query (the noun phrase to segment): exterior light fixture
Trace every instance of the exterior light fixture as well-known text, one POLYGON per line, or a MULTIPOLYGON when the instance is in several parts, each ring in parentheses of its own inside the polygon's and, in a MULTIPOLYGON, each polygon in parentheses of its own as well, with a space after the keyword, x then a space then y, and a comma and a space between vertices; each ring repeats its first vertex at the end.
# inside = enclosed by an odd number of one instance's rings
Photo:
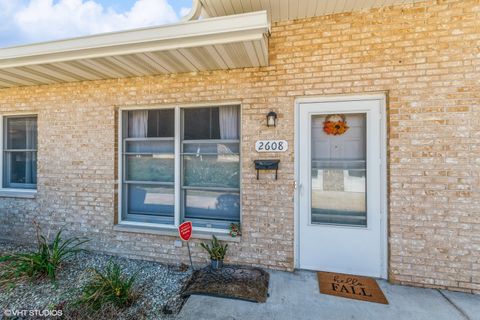
POLYGON ((276 126, 277 118, 277 114, 275 112, 271 111, 267 114, 267 126, 270 127, 274 127, 276 126))

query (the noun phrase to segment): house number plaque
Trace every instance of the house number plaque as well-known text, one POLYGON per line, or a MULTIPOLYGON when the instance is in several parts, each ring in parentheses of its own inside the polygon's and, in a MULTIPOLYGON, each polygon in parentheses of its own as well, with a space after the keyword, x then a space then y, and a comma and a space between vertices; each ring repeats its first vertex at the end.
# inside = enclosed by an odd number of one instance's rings
POLYGON ((255 144, 255 148, 257 152, 286 152, 288 149, 288 142, 284 140, 257 140, 255 144))

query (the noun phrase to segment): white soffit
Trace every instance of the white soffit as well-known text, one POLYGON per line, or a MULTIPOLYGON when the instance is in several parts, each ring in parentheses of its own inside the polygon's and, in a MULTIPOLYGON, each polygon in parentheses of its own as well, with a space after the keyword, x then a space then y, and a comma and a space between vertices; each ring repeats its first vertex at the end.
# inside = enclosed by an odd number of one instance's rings
POLYGON ((349 12, 395 5, 425 1, 426 0, 199 0, 201 3, 206 16, 222 16, 262 10, 267 10, 270 16, 272 22, 291 20, 332 14, 349 12))
POLYGON ((190 21, 157 27, 118 32, 0 49, 0 88, 19 86, 36 85, 89 80, 143 76, 149 75, 262 66, 268 65, 268 36, 270 27, 266 11, 255 12, 190 21))

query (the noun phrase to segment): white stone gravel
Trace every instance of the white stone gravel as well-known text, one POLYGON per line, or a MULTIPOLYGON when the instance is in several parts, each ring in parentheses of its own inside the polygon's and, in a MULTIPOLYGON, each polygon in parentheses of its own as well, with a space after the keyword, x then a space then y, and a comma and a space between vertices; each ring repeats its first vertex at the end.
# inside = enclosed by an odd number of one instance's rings
MULTIPOLYGON (((190 270, 183 272, 175 266, 170 266, 155 262, 129 259, 101 254, 87 252, 79 254, 61 268, 57 275, 58 280, 54 283, 47 279, 42 279, 31 282, 18 283, 12 288, 0 288, 0 320, 4 310, 40 310, 62 308, 69 310, 68 306, 79 297, 82 288, 91 277, 89 269, 94 268, 103 270, 110 260, 119 263, 127 274, 132 274, 139 270, 135 286, 139 294, 138 300, 130 307, 121 311, 115 318, 120 319, 171 319, 180 309, 184 302, 179 293, 191 274, 190 270)), ((6 242, 0 241, 0 256, 8 253, 28 250, 28 247, 6 242)))

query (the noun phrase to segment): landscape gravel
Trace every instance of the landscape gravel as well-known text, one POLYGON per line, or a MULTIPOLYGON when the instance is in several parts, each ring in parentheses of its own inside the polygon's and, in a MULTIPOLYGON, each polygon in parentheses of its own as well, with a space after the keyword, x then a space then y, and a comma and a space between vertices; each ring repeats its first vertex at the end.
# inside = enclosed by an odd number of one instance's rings
MULTIPOLYGON (((82 288, 91 279, 91 268, 103 270, 110 261, 117 262, 128 275, 138 272, 135 288, 140 295, 134 304, 115 315, 115 319, 171 319, 182 307, 184 300, 179 294, 191 275, 191 271, 174 266, 148 261, 129 259, 113 256, 88 252, 83 252, 78 254, 62 267, 57 276, 58 280, 54 283, 47 279, 42 279, 20 283, 10 287, 0 288, 0 320, 3 310, 44 310, 61 309, 72 304, 79 296, 82 288)), ((0 242, 0 256, 8 253, 26 251, 34 249, 9 242, 0 242)))

